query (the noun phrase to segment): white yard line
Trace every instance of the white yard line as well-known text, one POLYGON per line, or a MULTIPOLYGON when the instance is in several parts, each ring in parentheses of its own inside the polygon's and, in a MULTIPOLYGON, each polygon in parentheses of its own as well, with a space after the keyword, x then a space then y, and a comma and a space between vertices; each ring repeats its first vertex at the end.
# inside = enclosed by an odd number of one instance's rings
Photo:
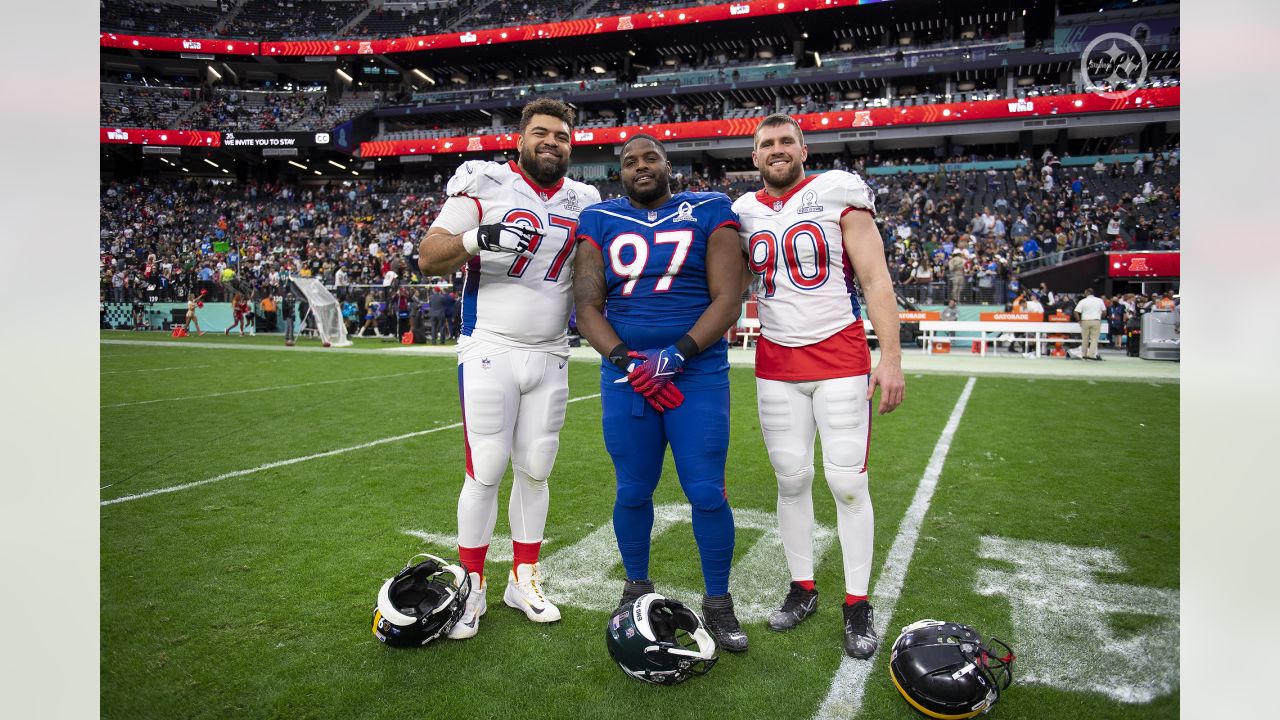
POLYGON ((104 409, 168 402, 184 401, 260 392, 333 384, 383 379, 408 376, 443 371, 439 368, 413 371, 383 375, 347 378, 259 388, 255 388, 199 395, 100 405, 104 409))
MULTIPOLYGON (((163 494, 176 492, 224 480, 252 474, 262 471, 315 459, 334 456, 367 448, 462 427, 462 422, 383 438, 361 444, 314 454, 281 460, 242 470, 234 471, 201 480, 174 486, 159 488, 132 495, 100 501, 100 506, 106 506, 163 494)), ((599 397, 599 393, 571 398, 567 402, 572 403, 599 397)))
POLYGON ((146 368, 129 370, 103 371, 100 373, 104 375, 129 373, 150 372, 171 371, 206 368, 213 366, 211 365, 193 365, 189 366, 180 366, 161 368, 146 368))
POLYGON ((883 565, 870 599, 875 609, 874 627, 880 639, 880 648, 872 658, 863 661, 843 656, 831 684, 830 688, 815 717, 819 720, 828 720, 853 718, 859 713, 868 677, 878 666, 881 655, 896 638, 897 634, 887 635, 888 624, 892 618, 920 532, 921 526, 928 509, 952 441, 977 378, 970 376, 934 449, 912 501, 899 526, 898 532, 883 565))

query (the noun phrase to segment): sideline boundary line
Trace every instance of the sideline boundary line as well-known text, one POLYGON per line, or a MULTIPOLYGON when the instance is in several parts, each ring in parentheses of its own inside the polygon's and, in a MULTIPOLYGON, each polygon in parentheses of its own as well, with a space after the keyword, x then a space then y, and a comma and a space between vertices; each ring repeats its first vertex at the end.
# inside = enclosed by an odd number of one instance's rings
POLYGON ((871 659, 859 660, 843 655, 828 692, 815 715, 815 720, 835 720, 855 717, 860 711, 868 677, 877 667, 889 641, 886 631, 895 611, 920 532, 923 520, 927 512, 951 444, 976 381, 975 377, 970 376, 936 444, 910 505, 904 515, 893 543, 885 560, 870 599, 875 609, 874 628, 880 638, 880 645, 871 659))
MULTIPOLYGON (((462 427, 462 422, 378 439, 364 443, 328 451, 271 462, 248 469, 229 472, 201 480, 183 484, 155 489, 136 494, 100 501, 102 507, 184 490, 228 479, 245 476, 267 470, 316 459, 325 458, 380 445, 462 427)), ((566 403, 572 403, 600 397, 599 393, 571 398, 566 403)))

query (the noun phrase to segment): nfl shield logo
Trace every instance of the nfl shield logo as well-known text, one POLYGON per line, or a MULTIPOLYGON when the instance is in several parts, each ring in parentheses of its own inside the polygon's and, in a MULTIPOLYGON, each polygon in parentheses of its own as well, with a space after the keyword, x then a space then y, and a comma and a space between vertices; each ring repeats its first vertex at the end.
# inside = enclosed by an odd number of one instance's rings
POLYGON ((783 206, 783 200, 776 200, 772 206, 774 211, 780 211, 783 206))
POLYGON ((651 210, 647 213, 648 220, 651 222, 656 220, 658 215, 657 211, 651 210))

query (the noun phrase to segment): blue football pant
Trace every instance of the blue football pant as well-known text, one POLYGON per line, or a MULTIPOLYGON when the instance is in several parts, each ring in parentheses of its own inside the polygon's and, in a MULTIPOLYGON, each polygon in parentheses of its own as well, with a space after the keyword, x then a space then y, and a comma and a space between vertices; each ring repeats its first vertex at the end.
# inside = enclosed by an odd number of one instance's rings
POLYGON ((699 552, 707 596, 726 594, 735 539, 732 513, 725 493, 725 469, 729 438, 729 388, 682 389, 686 397, 681 407, 659 414, 626 384, 611 387, 602 387, 603 428, 606 447, 612 458, 616 473, 616 494, 613 517, 616 538, 628 580, 649 580, 650 541, 654 519, 653 495, 661 475, 666 448, 670 444, 681 487, 692 508, 692 528, 699 552))

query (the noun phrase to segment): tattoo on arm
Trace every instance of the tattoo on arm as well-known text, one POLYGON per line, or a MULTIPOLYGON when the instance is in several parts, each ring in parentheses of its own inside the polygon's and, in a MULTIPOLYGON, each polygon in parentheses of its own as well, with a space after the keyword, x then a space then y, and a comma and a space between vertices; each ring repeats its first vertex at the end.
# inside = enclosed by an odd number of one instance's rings
POLYGON ((574 268, 573 291, 576 306, 580 308, 585 307, 603 308, 607 294, 602 255, 597 251, 593 252, 585 246, 579 248, 575 258, 574 268))

